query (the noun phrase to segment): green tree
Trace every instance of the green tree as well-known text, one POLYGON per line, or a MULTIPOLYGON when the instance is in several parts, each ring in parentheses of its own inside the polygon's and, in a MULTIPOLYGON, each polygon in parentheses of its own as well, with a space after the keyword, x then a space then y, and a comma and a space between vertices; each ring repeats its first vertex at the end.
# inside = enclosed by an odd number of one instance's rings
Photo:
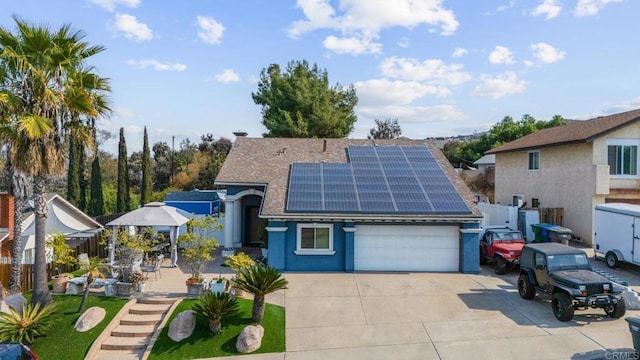
POLYGON ((129 183, 130 184, 128 173, 128 163, 126 143, 124 135, 124 129, 120 127, 118 153, 118 169, 117 188, 116 209, 116 213, 121 213, 128 212, 130 209, 129 183))
POLYGON ((141 200, 140 202, 142 206, 151 201, 152 189, 151 160, 149 147, 148 140, 147 129, 145 125, 144 132, 143 150, 142 165, 142 173, 141 196, 141 200))
POLYGON ((104 203, 102 185, 102 180, 100 164, 100 156, 95 156, 92 163, 91 174, 91 184, 90 188, 91 194, 89 208, 89 214, 92 216, 98 216, 104 214, 104 203))
POLYGON ((402 132, 399 124, 397 119, 387 119, 383 120, 375 119, 376 127, 370 129, 368 139, 395 139, 399 138, 402 132))
POLYGON ((64 172, 67 159, 65 140, 69 136, 86 145, 92 140, 91 129, 95 124, 95 119, 108 111, 105 94, 110 90, 107 80, 96 75, 86 63, 90 57, 103 51, 102 46, 92 46, 83 41, 84 33, 73 29, 70 25, 64 25, 55 31, 45 26, 32 25, 13 16, 17 29, 13 32, 5 27, 0 28, 0 89, 3 101, 10 105, 2 108, 12 112, 3 114, 0 132, 2 139, 10 144, 8 155, 16 169, 33 177, 33 185, 35 224, 35 259, 32 303, 48 304, 52 301, 47 283, 45 231, 47 208, 45 194, 47 181, 64 172))
POLYGON ((78 155, 78 146, 76 146, 76 142, 73 137, 70 137, 69 142, 69 152, 68 154, 69 158, 67 174, 67 191, 66 198, 72 205, 78 206, 80 199, 80 183, 79 172, 81 168, 79 162, 80 159, 78 155))
POLYGON ((345 138, 353 131, 357 117, 354 112, 354 108, 357 103, 357 98, 355 89, 352 85, 345 89, 340 85, 330 86, 327 71, 320 69, 315 63, 311 69, 307 61, 290 61, 284 73, 278 64, 273 64, 262 70, 256 93, 252 93, 253 102, 261 106, 263 119, 262 123, 268 130, 263 137, 316 138, 345 138))
POLYGON ((172 161, 171 156, 172 151, 168 144, 164 142, 156 142, 152 148, 154 161, 155 163, 153 176, 156 181, 154 185, 154 191, 160 191, 170 186, 172 161))

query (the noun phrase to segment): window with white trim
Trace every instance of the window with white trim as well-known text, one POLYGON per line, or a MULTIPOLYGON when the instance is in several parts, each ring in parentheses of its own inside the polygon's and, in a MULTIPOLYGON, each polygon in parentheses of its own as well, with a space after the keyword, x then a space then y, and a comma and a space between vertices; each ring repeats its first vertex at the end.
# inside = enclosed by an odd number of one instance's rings
POLYGON ((528 153, 528 170, 539 170, 540 168, 540 152, 538 151, 532 151, 528 153))
POLYGON ((638 146, 637 141, 623 141, 619 140, 608 142, 607 151, 607 162, 610 168, 610 175, 622 177, 638 177, 638 146))
POLYGON ((306 223, 302 223, 297 225, 297 248, 295 253, 299 255, 321 255, 334 254, 333 247, 333 224, 306 223))

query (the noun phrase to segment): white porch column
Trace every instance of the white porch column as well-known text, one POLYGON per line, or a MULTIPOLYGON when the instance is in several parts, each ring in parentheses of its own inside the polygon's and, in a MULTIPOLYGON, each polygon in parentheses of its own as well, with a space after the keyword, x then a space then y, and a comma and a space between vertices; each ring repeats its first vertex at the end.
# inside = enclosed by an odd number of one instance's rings
POLYGON ((242 234, 241 226, 242 222, 242 199, 238 199, 236 202, 234 218, 233 227, 234 227, 233 234, 233 248, 241 248, 242 246, 241 234, 242 234))
POLYGON ((225 200, 225 205, 224 232, 225 236, 224 243, 224 249, 230 249, 233 247, 234 227, 234 217, 236 216, 235 207, 235 200, 225 200))

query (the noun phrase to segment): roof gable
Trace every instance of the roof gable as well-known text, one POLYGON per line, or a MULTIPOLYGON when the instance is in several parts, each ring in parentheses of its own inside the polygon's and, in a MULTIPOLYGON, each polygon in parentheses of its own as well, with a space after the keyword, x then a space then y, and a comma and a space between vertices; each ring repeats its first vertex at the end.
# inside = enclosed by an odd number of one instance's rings
POLYGON ((584 143, 592 141, 596 138, 640 120, 640 109, 601 117, 557 127, 543 129, 485 152, 485 154, 492 154, 515 151, 576 143, 584 143))

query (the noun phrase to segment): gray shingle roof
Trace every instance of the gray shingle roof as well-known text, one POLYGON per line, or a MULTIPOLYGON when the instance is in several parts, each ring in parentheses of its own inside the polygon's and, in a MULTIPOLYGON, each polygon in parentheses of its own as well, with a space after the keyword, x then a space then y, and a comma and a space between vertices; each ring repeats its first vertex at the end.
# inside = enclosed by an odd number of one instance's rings
POLYGON ((485 152, 485 154, 492 154, 559 145, 589 142, 598 137, 627 125, 640 119, 640 109, 635 110, 622 113, 599 117, 589 120, 577 122, 567 125, 551 128, 544 129, 505 144, 485 152))
MULTIPOLYGON (((263 200, 261 215, 272 217, 289 217, 294 215, 285 212, 285 204, 290 165, 295 162, 302 162, 306 163, 321 162, 347 163, 346 148, 351 145, 362 146, 425 146, 429 149, 464 200, 472 211, 471 215, 456 215, 455 218, 477 218, 482 216, 473 203, 474 197, 466 185, 459 177, 444 156, 430 140, 414 140, 406 138, 390 140, 344 139, 263 138, 256 138, 238 137, 216 179, 215 183, 219 185, 266 185, 266 191, 263 200)), ((391 214, 382 216, 378 214, 349 214, 348 218, 367 218, 371 217, 424 219, 425 218, 451 218, 451 215, 423 215, 391 214)), ((344 218, 343 214, 322 214, 322 218, 329 218, 333 216, 344 218)), ((295 217, 304 215, 295 213, 295 217)))

